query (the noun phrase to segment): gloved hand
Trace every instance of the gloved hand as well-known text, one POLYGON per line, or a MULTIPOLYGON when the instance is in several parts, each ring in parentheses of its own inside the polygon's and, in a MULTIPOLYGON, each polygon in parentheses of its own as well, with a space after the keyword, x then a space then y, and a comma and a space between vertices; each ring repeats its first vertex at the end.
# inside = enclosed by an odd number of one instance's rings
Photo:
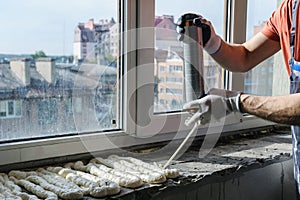
POLYGON ((184 110, 194 110, 195 112, 192 117, 186 120, 185 125, 188 126, 199 121, 203 125, 211 121, 211 119, 219 120, 233 112, 240 112, 240 98, 241 92, 235 91, 231 91, 212 88, 205 97, 186 103, 183 107, 184 110))
POLYGON ((202 32, 203 46, 207 53, 211 54, 211 55, 215 53, 221 48, 222 42, 221 38, 216 34, 212 25, 210 21, 205 20, 201 15, 190 13, 188 13, 181 16, 178 21, 178 32, 180 35, 179 40, 183 40, 184 35, 185 31, 185 23, 192 20, 195 26, 201 27, 202 28, 202 32))
POLYGON ((208 43, 204 44, 204 48, 207 53, 211 55, 216 53, 221 48, 222 42, 221 38, 216 34, 214 29, 210 21, 208 21, 204 18, 202 16, 198 18, 196 18, 194 19, 194 23, 195 25, 201 27, 203 30, 203 27, 209 27, 210 29, 210 37, 207 42, 208 43))

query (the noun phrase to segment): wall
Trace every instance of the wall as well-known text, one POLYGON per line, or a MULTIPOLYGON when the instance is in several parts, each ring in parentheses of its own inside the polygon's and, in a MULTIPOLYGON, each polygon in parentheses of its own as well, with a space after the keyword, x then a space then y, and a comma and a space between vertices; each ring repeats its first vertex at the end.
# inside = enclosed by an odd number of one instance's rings
POLYGON ((205 200, 295 200, 295 188, 293 180, 293 160, 289 160, 280 163, 276 163, 265 167, 246 171, 243 173, 220 176, 213 175, 205 181, 203 181, 190 185, 183 186, 179 188, 169 188, 152 196, 154 200, 160 200, 200 200, 198 199, 205 200))

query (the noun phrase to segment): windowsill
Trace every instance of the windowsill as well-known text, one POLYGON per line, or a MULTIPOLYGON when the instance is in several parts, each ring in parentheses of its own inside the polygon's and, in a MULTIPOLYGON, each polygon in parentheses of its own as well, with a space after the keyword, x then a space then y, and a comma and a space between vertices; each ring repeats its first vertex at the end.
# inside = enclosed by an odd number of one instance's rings
MULTIPOLYGON (((234 200, 247 199, 295 199, 295 189, 293 175, 292 146, 290 133, 288 131, 283 133, 268 133, 264 136, 254 135, 243 136, 242 138, 234 139, 229 138, 219 146, 214 148, 212 152, 203 158, 199 158, 199 146, 195 146, 174 162, 171 168, 177 168, 181 170, 182 174, 180 178, 173 180, 169 180, 165 183, 151 186, 148 185, 136 190, 124 190, 116 199, 120 198, 125 199, 139 199, 141 196, 144 199, 184 199, 189 200, 204 199, 208 200, 213 199, 229 199, 234 200)), ((161 164, 167 162, 164 157, 161 164)))
MULTIPOLYGON (((141 188, 133 189, 122 188, 120 194, 115 196, 110 197, 110 199, 141 199, 140 196, 144 199, 173 199, 179 195, 181 199, 186 199, 191 200, 196 199, 199 195, 208 200, 209 194, 211 199, 215 196, 225 195, 230 193, 232 200, 239 199, 244 195, 252 196, 251 188, 256 194, 263 191, 265 196, 284 195, 285 199, 293 199, 294 182, 292 176, 292 165, 291 152, 292 148, 290 131, 280 129, 271 131, 255 131, 238 135, 223 136, 218 143, 207 156, 203 158, 199 157, 199 152, 201 145, 202 138, 195 141, 188 151, 183 154, 180 158, 172 162, 171 168, 176 168, 180 170, 181 176, 175 179, 168 179, 166 183, 152 185, 144 184, 141 188)), ((163 165, 169 159, 170 155, 161 153, 158 157, 151 158, 143 157, 143 160, 150 162, 154 161, 163 165)), ((102 158, 112 154, 119 154, 118 150, 113 150, 101 153, 102 158)), ((156 150, 156 148, 145 148, 140 150, 135 150, 136 153, 141 153, 147 151, 156 150)), ((88 160, 88 157, 78 156, 73 160, 88 160)), ((58 164, 71 161, 72 160, 65 159, 58 164)), ((25 166, 29 168, 28 165, 19 165, 19 169, 25 166)), ((43 165, 52 165, 48 163, 43 165)), ((244 199, 251 199, 250 197, 244 199)))

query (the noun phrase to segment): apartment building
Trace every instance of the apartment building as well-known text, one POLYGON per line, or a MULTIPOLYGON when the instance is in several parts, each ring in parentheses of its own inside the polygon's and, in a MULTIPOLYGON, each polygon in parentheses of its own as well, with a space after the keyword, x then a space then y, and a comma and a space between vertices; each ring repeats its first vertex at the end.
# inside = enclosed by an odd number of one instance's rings
POLYGON ((94 19, 90 19, 87 23, 79 23, 75 28, 74 32, 73 51, 75 61, 81 60, 85 60, 87 62, 102 64, 106 64, 117 57, 119 53, 116 49, 118 49, 119 42, 118 31, 118 25, 113 18, 110 20, 100 20, 97 22, 94 21, 94 19))
POLYGON ((10 140, 16 138, 20 139, 30 137, 40 137, 61 134, 76 134, 78 131, 83 132, 97 130, 114 128, 112 120, 116 121, 116 107, 113 107, 112 101, 115 101, 116 90, 115 86, 116 78, 116 68, 93 64, 84 63, 80 65, 61 64, 57 64, 53 58, 39 58, 34 61, 27 58, 17 58, 11 59, 9 64, 0 64, 0 135, 3 140, 10 140))

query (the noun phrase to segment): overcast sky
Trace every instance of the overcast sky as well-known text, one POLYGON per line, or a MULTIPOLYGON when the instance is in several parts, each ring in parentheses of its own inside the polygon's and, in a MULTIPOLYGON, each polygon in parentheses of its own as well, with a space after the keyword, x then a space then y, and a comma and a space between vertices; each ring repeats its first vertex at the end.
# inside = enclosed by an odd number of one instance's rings
MULTIPOLYGON (((39 0, 2 0, 0 11, 0 22, 1 26, 0 35, 0 53, 14 53, 18 54, 25 53, 31 54, 38 50, 42 50, 48 55, 72 55, 72 50, 73 32, 76 25, 80 22, 86 22, 93 17, 95 21, 102 19, 109 19, 112 17, 116 18, 116 1, 112 0, 51 0, 47 1, 39 0)), ((200 13, 213 23, 217 32, 221 34, 222 29, 223 15, 223 0, 156 0, 156 15, 168 14, 169 15, 174 15, 176 19, 183 13, 190 12, 200 13)), ((251 24, 256 24, 261 21, 267 20, 271 13, 275 8, 275 0, 251 0, 251 10, 249 10, 251 20, 251 24)))

